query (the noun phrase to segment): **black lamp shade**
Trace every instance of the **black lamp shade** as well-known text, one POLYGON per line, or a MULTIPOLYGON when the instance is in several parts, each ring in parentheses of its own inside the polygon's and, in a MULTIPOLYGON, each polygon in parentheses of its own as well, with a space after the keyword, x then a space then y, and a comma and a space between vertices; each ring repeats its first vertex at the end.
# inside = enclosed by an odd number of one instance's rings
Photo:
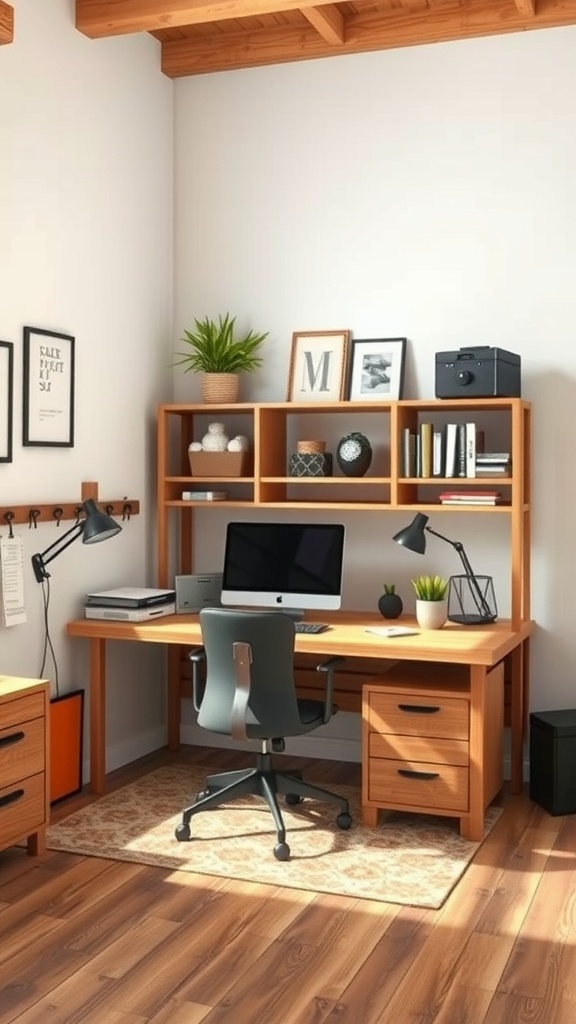
POLYGON ((426 549, 426 538, 425 531, 428 521, 428 516, 422 513, 417 513, 411 523, 405 528, 394 535, 393 540, 397 543, 418 554, 424 554, 426 549))
POLYGON ((86 516, 82 536, 83 543, 87 544, 96 543, 107 539, 117 534, 121 531, 122 527, 106 513, 99 509, 94 499, 87 499, 83 504, 86 516))

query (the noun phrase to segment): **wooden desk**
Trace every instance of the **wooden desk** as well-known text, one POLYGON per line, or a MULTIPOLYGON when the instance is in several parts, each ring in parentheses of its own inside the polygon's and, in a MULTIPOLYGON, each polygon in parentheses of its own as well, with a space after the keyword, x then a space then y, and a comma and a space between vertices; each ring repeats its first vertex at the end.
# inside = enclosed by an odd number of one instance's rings
MULTIPOLYGON (((468 665, 470 676, 470 838, 481 838, 481 823, 483 819, 483 742, 482 689, 486 684, 487 672, 505 658, 509 658, 511 686, 511 789, 517 793, 522 786, 523 743, 526 729, 529 687, 529 641, 534 625, 528 621, 513 631, 509 621, 503 620, 487 626, 467 628, 449 623, 440 630, 426 631, 404 638, 385 638, 366 632, 366 626, 386 624, 379 614, 356 612, 321 613, 318 617, 334 627, 321 634, 296 634, 296 651, 321 656, 340 655, 352 658, 356 657, 468 665)), ((173 615, 147 622, 82 619, 68 622, 67 634, 89 640, 90 694, 90 790, 97 794, 105 793, 106 642, 112 640, 148 642, 168 645, 168 745, 171 750, 179 747, 180 709, 179 667, 182 647, 190 647, 202 643, 198 615, 173 615)), ((402 617, 402 624, 415 624, 411 617, 402 617)))

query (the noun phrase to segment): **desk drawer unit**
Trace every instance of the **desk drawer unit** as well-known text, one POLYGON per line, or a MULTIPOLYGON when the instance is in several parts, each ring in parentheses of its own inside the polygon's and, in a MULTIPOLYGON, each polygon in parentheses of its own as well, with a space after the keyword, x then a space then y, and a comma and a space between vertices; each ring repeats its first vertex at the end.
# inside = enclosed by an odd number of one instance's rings
POLYGON ((472 699, 469 668, 465 666, 405 662, 379 679, 375 677, 364 685, 362 697, 362 795, 363 819, 367 825, 375 826, 379 808, 460 817, 462 834, 467 830, 467 816, 481 803, 484 809, 497 793, 502 782, 503 680, 503 665, 498 665, 486 674, 485 681, 472 699), (474 787, 472 791, 470 749, 472 735, 475 739, 478 759, 474 787))
POLYGON ((47 723, 49 702, 48 683, 40 681, 0 676, 0 850, 27 838, 28 853, 38 853, 44 849, 45 828, 48 822, 47 739, 47 723))
POLYGON ((435 812, 465 813, 468 808, 469 718, 469 701, 464 697, 450 697, 424 693, 415 689, 393 690, 368 685, 364 689, 364 725, 367 730, 367 759, 363 773, 364 802, 382 807, 435 812))
POLYGON ((468 773, 469 751, 469 702, 465 690, 452 687, 452 692, 441 686, 438 691, 419 682, 415 671, 414 687, 402 682, 395 684, 393 675, 381 684, 365 686, 363 690, 363 809, 367 818, 370 807, 453 815, 466 814, 468 807, 469 781, 468 773))

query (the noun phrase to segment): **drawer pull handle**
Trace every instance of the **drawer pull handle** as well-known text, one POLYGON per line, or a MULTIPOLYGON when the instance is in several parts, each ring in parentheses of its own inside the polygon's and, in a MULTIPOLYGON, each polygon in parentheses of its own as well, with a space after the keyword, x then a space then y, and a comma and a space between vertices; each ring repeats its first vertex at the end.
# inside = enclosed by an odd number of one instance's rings
POLYGON ((428 772, 404 769, 398 769, 398 774, 403 777, 417 779, 434 779, 439 777, 439 773, 432 772, 428 772))
POLYGON ((1 797, 0 798, 0 807, 6 806, 20 799, 24 794, 24 789, 19 789, 14 791, 1 797))
POLYGON ((398 707, 400 711, 421 714, 435 714, 442 709, 438 706, 430 706, 406 704, 399 704, 398 707))
POLYGON ((25 735, 24 731, 19 731, 0 738, 0 748, 9 746, 15 743, 19 742, 24 739, 25 735))

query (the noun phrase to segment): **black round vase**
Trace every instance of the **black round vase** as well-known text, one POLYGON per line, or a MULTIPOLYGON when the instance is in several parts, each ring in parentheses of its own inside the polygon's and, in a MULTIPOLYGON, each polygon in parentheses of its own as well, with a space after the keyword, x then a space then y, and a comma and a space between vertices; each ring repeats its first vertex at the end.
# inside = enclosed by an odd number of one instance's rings
POLYGON ((394 619, 399 617, 403 610, 403 601, 397 593, 390 594, 383 593, 378 600, 378 608, 382 616, 387 619, 394 619))
POLYGON ((367 472, 372 460, 372 448, 368 439, 361 432, 353 432, 346 435, 339 441, 336 452, 337 463, 345 476, 362 476, 367 472))

